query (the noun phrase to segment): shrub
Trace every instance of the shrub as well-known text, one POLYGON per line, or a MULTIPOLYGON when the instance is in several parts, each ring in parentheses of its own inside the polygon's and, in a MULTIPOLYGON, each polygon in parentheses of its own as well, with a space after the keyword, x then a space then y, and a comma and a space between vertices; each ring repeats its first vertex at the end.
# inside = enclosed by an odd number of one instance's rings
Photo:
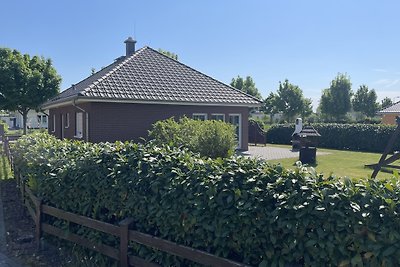
POLYGON ((0 120, 0 124, 3 125, 4 131, 6 134, 9 130, 8 124, 4 121, 4 120, 0 120))
MULTIPOLYGON (((383 152, 390 138, 393 134, 395 130, 395 126, 387 125, 365 124, 347 124, 325 123, 319 123, 315 124, 311 124, 321 135, 319 142, 319 147, 338 149, 346 149, 358 151, 377 152, 383 152)), ((282 144, 290 144, 292 134, 294 130, 294 124, 285 124, 283 125, 274 125, 267 131, 267 139, 269 143, 282 144)), ((400 141, 395 144, 394 150, 400 150, 400 141)))
MULTIPOLYGON (((132 143, 96 144, 57 140, 43 133, 20 138, 13 148, 17 170, 22 171, 33 181, 39 181, 36 193, 46 204, 106 222, 115 223, 127 217, 135 218, 135 228, 143 232, 255 266, 280 266, 297 263, 304 266, 400 266, 400 183, 398 177, 387 180, 363 180, 355 181, 333 177, 325 178, 313 170, 299 166, 294 170, 287 170, 279 166, 272 166, 261 160, 241 158, 232 158, 221 160, 203 159, 189 151, 167 146, 157 147, 150 144, 141 145, 132 143)), ((175 256, 169 256, 136 245, 129 251, 141 257, 154 260, 165 266, 191 266, 175 256)), ((118 246, 118 240, 98 234, 72 224, 68 226, 58 221, 58 225, 68 231, 83 234, 96 242, 101 241, 118 246)), ((93 256, 92 264, 102 266, 108 265, 93 256)), ((79 247, 74 247, 75 251, 81 251, 79 247)))
POLYGON ((153 124, 152 128, 149 132, 149 138, 157 145, 169 144, 169 145, 177 147, 185 147, 194 152, 199 153, 201 156, 215 158, 220 157, 225 158, 233 155, 235 147, 237 144, 235 139, 234 128, 233 126, 227 123, 219 121, 211 120, 202 121, 185 118, 181 118, 178 122, 171 118, 166 120, 157 122, 153 124))

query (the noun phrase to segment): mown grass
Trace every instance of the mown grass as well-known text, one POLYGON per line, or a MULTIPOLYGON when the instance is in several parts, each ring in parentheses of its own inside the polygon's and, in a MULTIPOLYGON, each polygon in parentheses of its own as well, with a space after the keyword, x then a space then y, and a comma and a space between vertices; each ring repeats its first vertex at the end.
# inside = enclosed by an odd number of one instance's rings
MULTIPOLYGON (((358 152, 327 149, 318 149, 317 152, 327 152, 327 155, 317 155, 317 163, 311 166, 315 168, 318 173, 322 173, 326 176, 332 175, 353 178, 367 178, 371 176, 373 171, 372 169, 364 167, 367 164, 377 163, 381 156, 381 154, 375 153, 358 152)), ((285 168, 294 168, 298 158, 290 158, 286 159, 270 160, 269 162, 277 164, 278 162, 285 168)), ((394 173, 381 172, 378 173, 377 178, 382 179, 392 177, 394 173)), ((278 145, 273 145, 271 146, 283 147, 291 150, 291 146, 278 145)), ((398 161, 394 164, 400 165, 400 161, 398 161)))
POLYGON ((10 165, 6 156, 4 152, 1 149, 0 156, 0 180, 5 180, 14 178, 13 177, 13 173, 10 167, 10 165))

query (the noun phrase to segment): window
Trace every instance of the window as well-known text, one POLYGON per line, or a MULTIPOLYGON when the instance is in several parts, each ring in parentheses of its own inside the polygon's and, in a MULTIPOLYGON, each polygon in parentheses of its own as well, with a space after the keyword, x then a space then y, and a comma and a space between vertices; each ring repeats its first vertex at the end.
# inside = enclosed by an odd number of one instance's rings
POLYGON ((240 148, 241 147, 242 133, 241 115, 239 114, 229 114, 229 123, 231 123, 235 128, 235 133, 238 144, 238 148, 240 148))
POLYGON ((225 114, 211 114, 211 120, 224 121, 225 121, 225 114))
POLYGON ((64 127, 66 128, 69 128, 70 124, 69 113, 66 113, 66 114, 64 125, 65 123, 64 127))
POLYGON ((52 132, 55 132, 56 128, 56 116, 54 113, 53 117, 52 132))
POLYGON ((75 137, 80 138, 84 137, 83 136, 83 114, 82 112, 78 112, 76 113, 75 126, 75 137))
POLYGON ((193 113, 192 118, 192 119, 196 120, 200 120, 202 121, 207 120, 207 114, 203 113, 193 113))
POLYGON ((47 128, 47 115, 37 115, 38 127, 39 128, 47 128))

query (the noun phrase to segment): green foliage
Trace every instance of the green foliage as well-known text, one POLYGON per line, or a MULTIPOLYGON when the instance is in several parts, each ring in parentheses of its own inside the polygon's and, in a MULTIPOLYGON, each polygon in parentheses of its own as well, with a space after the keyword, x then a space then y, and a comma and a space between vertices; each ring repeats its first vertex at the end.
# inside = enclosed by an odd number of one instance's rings
MULTIPOLYGON (((318 123, 314 124, 310 124, 321 134, 318 147, 337 149, 347 149, 355 151, 383 152, 390 138, 395 130, 395 126, 387 125, 365 124, 346 124, 324 123, 318 123)), ((294 130, 294 124, 281 124, 279 125, 274 125, 267 131, 267 139, 269 143, 280 144, 290 144, 292 134, 294 130)), ((395 144, 394 150, 400 150, 400 141, 395 144)))
POLYGON ((323 90, 320 102, 320 109, 321 113, 327 117, 329 121, 338 121, 344 118, 347 112, 349 112, 351 108, 351 98, 352 94, 351 87, 350 77, 345 74, 339 73, 336 77, 331 83, 330 88, 323 90))
POLYGON ((361 85, 360 87, 355 94, 353 99, 352 102, 354 111, 356 111, 360 112, 366 116, 371 117, 375 116, 379 108, 379 104, 377 102, 377 97, 376 93, 374 89, 370 90, 368 88, 366 85, 361 85))
POLYGON ((0 48, 0 108, 11 111, 17 111, 23 116, 24 132, 26 134, 26 120, 29 109, 39 109, 39 106, 47 100, 56 95, 59 91, 59 86, 62 78, 57 73, 52 64, 51 60, 36 56, 31 57, 27 54, 23 55, 18 51, 5 48, 0 48))
POLYGON ((204 121, 188 119, 189 118, 183 117, 178 122, 171 118, 163 121, 159 121, 153 124, 152 128, 149 132, 149 138, 157 145, 167 144, 171 146, 181 147, 185 147, 194 152, 198 152, 201 156, 214 158, 223 157, 221 158, 232 156, 237 144, 235 138, 234 127, 227 123, 221 121, 209 120, 204 121))
POLYGON ((178 55, 172 52, 159 48, 158 51, 159 52, 162 54, 175 60, 178 60, 178 55))
POLYGON ((393 105, 393 101, 388 97, 385 97, 381 102, 381 108, 384 109, 392 105, 393 105))
POLYGON ((271 92, 268 96, 268 97, 263 100, 263 105, 261 108, 261 109, 264 113, 269 114, 270 118, 270 122, 272 123, 274 115, 279 112, 275 104, 275 98, 276 98, 275 94, 271 92))
POLYGON ((292 84, 286 79, 283 83, 279 82, 279 87, 275 96, 273 102, 278 112, 282 112, 286 120, 290 121, 294 121, 295 116, 302 115, 302 117, 308 117, 312 112, 312 105, 310 99, 304 98, 302 90, 296 85, 292 84))
MULTIPOLYGON (((127 217, 134 218, 137 230, 254 266, 282 266, 294 264, 305 266, 398 266, 400 262, 400 226, 399 211, 400 183, 398 178, 381 181, 372 180, 356 181, 332 177, 324 178, 312 169, 299 166, 293 171, 277 166, 271 166, 264 161, 244 158, 231 158, 223 160, 203 159, 189 151, 165 146, 160 147, 130 143, 96 144, 57 140, 45 134, 21 137, 13 148, 15 155, 16 168, 38 185, 34 191, 47 204, 92 218, 115 224, 127 217)), ((147 249, 135 244, 129 251, 141 257, 155 260, 163 266, 191 266, 180 259, 147 249)), ((95 242, 103 241, 118 248, 118 239, 105 236, 73 224, 67 225, 60 221, 50 221, 45 217, 47 223, 55 224, 68 231, 85 235, 95 242)), ((90 263, 99 266, 108 266, 94 254, 90 263)), ((74 251, 83 251, 78 246, 74 251)))
POLYGON ((247 94, 255 97, 259 99, 262 99, 261 95, 256 87, 255 83, 252 78, 253 77, 248 76, 244 79, 238 75, 237 78, 233 78, 230 84, 233 87, 242 91, 247 94))
POLYGON ((4 121, 4 120, 0 120, 0 124, 3 125, 4 131, 6 134, 9 130, 8 124, 4 121))

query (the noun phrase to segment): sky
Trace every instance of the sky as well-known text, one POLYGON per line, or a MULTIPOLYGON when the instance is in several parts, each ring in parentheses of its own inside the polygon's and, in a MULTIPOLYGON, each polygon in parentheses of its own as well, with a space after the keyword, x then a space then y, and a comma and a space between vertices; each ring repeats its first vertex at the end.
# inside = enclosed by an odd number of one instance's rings
POLYGON ((61 91, 89 76, 93 67, 97 70, 112 63, 114 59, 125 54, 125 40, 130 36, 137 40, 136 49, 149 46, 155 49, 161 48, 178 54, 180 62, 228 84, 235 76, 251 76, 263 97, 267 97, 270 92, 276 92, 280 81, 288 80, 302 89, 305 97, 312 98, 315 110, 323 89, 327 88, 338 73, 347 73, 350 77, 354 93, 363 84, 376 91, 379 100, 388 97, 395 101, 400 101, 400 15, 400 1, 394 0, 257 0, 201 0, 137 1, 51 0, 0 0, 0 46, 18 50, 23 53, 51 58, 56 69, 62 78, 61 91))

